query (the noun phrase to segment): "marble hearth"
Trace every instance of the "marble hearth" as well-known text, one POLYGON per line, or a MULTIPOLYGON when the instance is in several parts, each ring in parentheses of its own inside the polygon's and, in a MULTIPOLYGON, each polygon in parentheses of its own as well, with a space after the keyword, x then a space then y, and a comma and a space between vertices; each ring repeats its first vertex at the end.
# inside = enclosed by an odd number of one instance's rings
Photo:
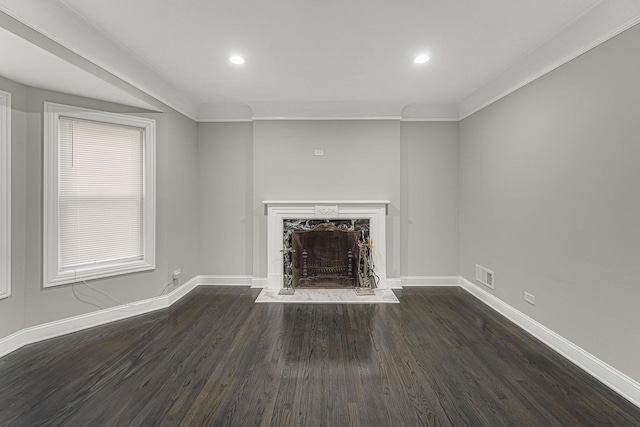
POLYGON ((379 278, 378 289, 388 289, 386 278, 386 221, 387 207, 390 202, 385 200, 365 201, 264 201, 267 217, 268 230, 267 235, 267 255, 268 267, 267 290, 278 290, 284 287, 284 282, 290 280, 290 274, 285 265, 285 256, 283 252, 286 231, 292 222, 305 222, 316 223, 320 220, 338 220, 344 223, 366 224, 367 233, 373 244, 372 255, 375 265, 375 271, 379 278))
POLYGON ((391 289, 377 289, 375 295, 369 295, 357 296, 354 290, 338 289, 300 289, 296 290, 294 295, 279 295, 277 290, 263 289, 255 300, 256 303, 291 303, 302 304, 306 303, 317 304, 362 304, 385 303, 399 303, 399 300, 391 289))

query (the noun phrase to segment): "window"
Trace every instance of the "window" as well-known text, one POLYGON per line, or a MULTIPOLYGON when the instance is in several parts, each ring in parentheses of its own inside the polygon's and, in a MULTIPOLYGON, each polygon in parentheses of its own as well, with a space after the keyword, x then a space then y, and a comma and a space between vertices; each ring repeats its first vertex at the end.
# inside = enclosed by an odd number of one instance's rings
POLYGON ((11 133, 10 129, 11 119, 11 109, 10 105, 11 97, 9 93, 0 91, 0 299, 9 297, 11 293, 11 185, 11 133))
POLYGON ((45 159, 44 286, 49 287, 84 280, 155 269, 155 121, 138 117, 95 111, 45 102, 45 159))

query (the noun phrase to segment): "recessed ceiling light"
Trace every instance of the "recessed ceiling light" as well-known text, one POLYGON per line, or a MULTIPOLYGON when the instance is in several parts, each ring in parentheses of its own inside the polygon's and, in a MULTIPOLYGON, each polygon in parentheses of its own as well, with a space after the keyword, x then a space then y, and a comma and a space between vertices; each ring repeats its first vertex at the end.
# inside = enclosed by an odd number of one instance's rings
POLYGON ((421 54, 423 55, 419 55, 414 58, 414 63, 418 64, 422 64, 427 62, 430 59, 428 55, 427 55, 421 54))
POLYGON ((231 56, 229 59, 230 62, 237 65, 241 65, 245 63, 246 62, 244 58, 239 56, 231 56))

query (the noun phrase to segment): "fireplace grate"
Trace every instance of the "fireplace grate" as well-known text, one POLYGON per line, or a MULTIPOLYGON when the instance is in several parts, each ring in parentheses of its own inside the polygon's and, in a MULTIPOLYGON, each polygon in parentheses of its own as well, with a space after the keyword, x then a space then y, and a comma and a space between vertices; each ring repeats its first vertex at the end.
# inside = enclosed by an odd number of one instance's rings
POLYGON ((359 264, 358 249, 358 244, 360 232, 345 230, 331 223, 324 223, 306 231, 294 231, 292 235, 292 277, 293 287, 331 288, 348 287, 355 287, 357 283, 357 273, 359 264))

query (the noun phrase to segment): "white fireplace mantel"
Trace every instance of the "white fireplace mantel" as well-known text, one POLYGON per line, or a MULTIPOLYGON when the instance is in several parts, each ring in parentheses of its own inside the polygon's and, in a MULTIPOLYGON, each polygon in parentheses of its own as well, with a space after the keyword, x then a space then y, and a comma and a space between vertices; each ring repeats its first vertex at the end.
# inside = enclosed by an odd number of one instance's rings
POLYGON ((268 227, 267 246, 268 274, 267 289, 281 289, 283 285, 283 220, 288 219, 368 219, 370 226, 370 237, 372 241, 372 255, 375 266, 375 271, 380 279, 379 288, 387 288, 386 271, 386 223, 387 207, 391 202, 387 200, 346 200, 290 201, 267 200, 263 202, 266 211, 268 227))
POLYGON ((262 202, 265 205, 305 205, 326 204, 330 205, 334 204, 349 205, 389 205, 391 202, 388 200, 321 200, 299 201, 291 201, 267 200, 262 202))

